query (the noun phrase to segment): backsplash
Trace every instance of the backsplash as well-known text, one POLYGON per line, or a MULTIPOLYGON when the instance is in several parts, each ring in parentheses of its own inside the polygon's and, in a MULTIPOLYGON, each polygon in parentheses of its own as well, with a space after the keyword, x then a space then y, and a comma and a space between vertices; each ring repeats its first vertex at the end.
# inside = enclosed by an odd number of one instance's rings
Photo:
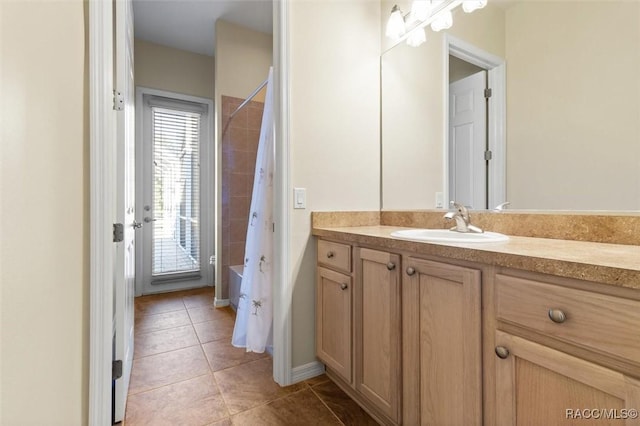
MULTIPOLYGON (((508 211, 499 213, 491 212, 471 212, 471 223, 485 230, 516 236, 610 243, 630 245, 640 245, 640 214, 636 214, 548 212, 523 212, 508 211)), ((322 212, 312 212, 312 223, 314 227, 371 226, 375 225, 437 229, 450 227, 454 225, 443 218, 445 210, 426 210, 420 211, 322 212)))

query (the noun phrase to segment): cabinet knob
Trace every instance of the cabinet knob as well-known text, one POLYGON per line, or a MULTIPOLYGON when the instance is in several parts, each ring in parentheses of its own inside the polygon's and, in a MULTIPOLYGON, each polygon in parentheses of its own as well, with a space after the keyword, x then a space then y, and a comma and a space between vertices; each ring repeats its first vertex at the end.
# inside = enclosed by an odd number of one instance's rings
POLYGON ((554 322, 560 324, 566 321, 566 317, 565 313, 562 310, 558 309, 549 309, 548 314, 549 318, 554 322))
POLYGON ((396 267, 395 263, 391 262, 387 263, 387 269, 390 271, 394 270, 396 267))
POLYGON ((415 270, 413 267, 408 267, 406 270, 407 275, 411 276, 415 274, 416 271, 415 270))
POLYGON ((346 290, 348 287, 349 286, 345 283, 342 283, 340 286, 341 290, 346 290))
POLYGON ((509 350, 505 347, 501 346, 497 346, 495 349, 495 352, 498 357, 502 359, 506 359, 509 355, 509 350))
POLYGON ((334 257, 335 255, 333 251, 329 251, 326 256, 330 259, 334 257))

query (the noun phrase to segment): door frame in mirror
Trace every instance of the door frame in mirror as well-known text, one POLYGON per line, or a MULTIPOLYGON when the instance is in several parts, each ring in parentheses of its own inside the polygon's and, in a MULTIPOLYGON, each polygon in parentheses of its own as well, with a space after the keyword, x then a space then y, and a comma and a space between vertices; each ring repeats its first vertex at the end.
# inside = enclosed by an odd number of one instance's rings
POLYGON ((496 206, 506 201, 506 67, 505 60, 446 33, 442 39, 445 45, 443 51, 445 55, 443 61, 444 66, 443 79, 445 112, 444 116, 443 177, 445 199, 449 199, 450 189, 448 184, 449 180, 449 55, 453 56, 487 70, 488 76, 488 86, 492 91, 491 97, 488 103, 488 133, 487 137, 488 147, 492 154, 487 171, 488 187, 487 201, 489 206, 496 206))

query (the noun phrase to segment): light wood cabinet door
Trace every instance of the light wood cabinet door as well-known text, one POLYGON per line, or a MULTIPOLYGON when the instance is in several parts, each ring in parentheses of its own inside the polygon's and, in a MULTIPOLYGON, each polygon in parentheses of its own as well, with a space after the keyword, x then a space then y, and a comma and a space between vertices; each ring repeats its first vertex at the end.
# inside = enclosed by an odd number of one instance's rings
POLYGON ((316 356, 336 373, 349 383, 352 383, 352 286, 351 277, 322 267, 317 267, 317 276, 316 319, 316 356))
POLYGON ((496 362, 496 410, 498 426, 533 425, 578 425, 587 423, 591 425, 640 425, 636 411, 640 406, 640 381, 618 372, 513 335, 496 330, 496 355, 500 357, 496 362))
POLYGON ((481 273, 477 270, 409 257, 404 260, 402 289, 403 369, 403 425, 462 425, 469 426, 482 424, 481 315, 481 273))
POLYGON ((400 420, 401 360, 400 257, 386 252, 360 248, 356 252, 356 287, 354 296, 355 316, 355 382, 357 391, 376 407, 396 425, 400 420))

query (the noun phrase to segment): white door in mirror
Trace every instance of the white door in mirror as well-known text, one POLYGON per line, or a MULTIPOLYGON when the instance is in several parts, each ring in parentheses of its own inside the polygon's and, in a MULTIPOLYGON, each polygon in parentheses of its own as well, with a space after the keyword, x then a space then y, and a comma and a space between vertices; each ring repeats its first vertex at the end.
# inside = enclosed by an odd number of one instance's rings
POLYGON ((486 85, 486 71, 481 71, 477 73, 450 84, 449 93, 450 110, 449 115, 449 186, 450 190, 449 197, 475 209, 487 209, 487 162, 485 158, 486 140, 487 105, 484 96, 486 85))

